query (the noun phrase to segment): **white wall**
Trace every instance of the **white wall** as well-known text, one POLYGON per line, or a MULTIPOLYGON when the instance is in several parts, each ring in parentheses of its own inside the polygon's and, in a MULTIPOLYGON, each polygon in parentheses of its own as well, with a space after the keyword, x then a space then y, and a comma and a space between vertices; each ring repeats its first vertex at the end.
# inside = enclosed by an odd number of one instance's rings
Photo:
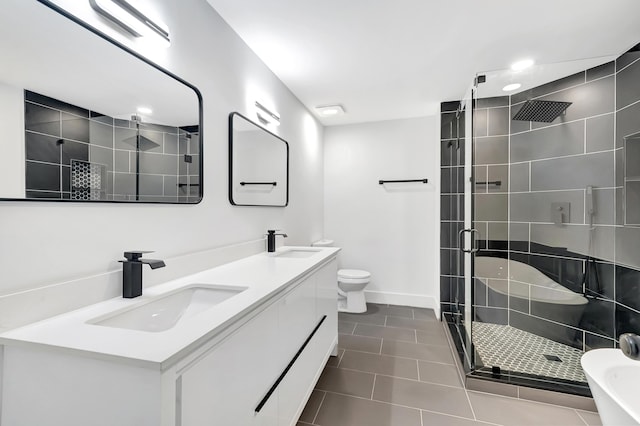
MULTIPOLYGON (((0 295, 36 288, 60 281, 119 269, 123 251, 130 249, 156 250, 155 257, 164 259, 196 251, 259 239, 269 227, 283 229, 289 235, 288 244, 307 244, 323 235, 323 174, 322 127, 294 96, 256 56, 204 0, 158 0, 148 3, 171 29, 172 43, 167 50, 151 55, 159 64, 198 87, 204 97, 204 199, 199 205, 143 205, 28 202, 1 202, 0 207, 0 295), (228 114, 234 110, 250 117, 249 106, 257 96, 266 97, 282 116, 282 125, 274 131, 290 143, 290 205, 286 208, 232 207, 227 200, 228 114)), ((34 8, 46 7, 34 1, 3 0, 3 15, 28 21, 34 8)))
POLYGON ((4 197, 14 197, 21 198, 25 196, 25 142, 24 119, 24 91, 0 82, 0 118, 0 153, 0 193, 4 197))
POLYGON ((325 237, 336 241, 336 245, 343 248, 339 256, 340 267, 369 270, 372 276, 367 295, 369 301, 438 308, 439 293, 438 276, 439 230, 439 166, 438 117, 430 117, 331 127, 325 129, 325 237), (391 184, 379 185, 377 180, 429 178, 429 183, 391 184))

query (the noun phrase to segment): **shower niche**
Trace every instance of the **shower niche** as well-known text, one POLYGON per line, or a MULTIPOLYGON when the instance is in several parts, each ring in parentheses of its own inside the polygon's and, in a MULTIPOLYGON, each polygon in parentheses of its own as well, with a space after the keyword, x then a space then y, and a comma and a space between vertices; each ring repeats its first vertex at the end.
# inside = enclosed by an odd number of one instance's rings
POLYGON ((624 225, 640 226, 640 132, 624 137, 624 225))

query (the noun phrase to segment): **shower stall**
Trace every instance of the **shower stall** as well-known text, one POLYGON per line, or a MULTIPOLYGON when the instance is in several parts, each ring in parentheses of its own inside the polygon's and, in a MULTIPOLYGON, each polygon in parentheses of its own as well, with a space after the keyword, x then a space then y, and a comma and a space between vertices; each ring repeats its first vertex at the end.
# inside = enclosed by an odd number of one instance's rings
POLYGON ((441 162, 441 309, 469 377, 589 396, 589 389, 580 364, 580 356, 589 349, 618 346, 617 336, 626 332, 640 333, 640 45, 617 57, 591 59, 533 66, 523 71, 501 70, 478 73, 461 101, 442 103, 441 162))

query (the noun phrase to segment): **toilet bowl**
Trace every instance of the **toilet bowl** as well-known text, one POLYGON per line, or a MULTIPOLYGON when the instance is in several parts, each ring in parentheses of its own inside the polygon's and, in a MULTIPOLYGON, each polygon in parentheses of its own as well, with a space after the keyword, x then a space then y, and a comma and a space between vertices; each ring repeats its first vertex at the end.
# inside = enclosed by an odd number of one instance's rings
MULTIPOLYGON (((338 294, 338 311, 352 313, 363 313, 367 311, 366 301, 364 291, 365 287, 370 281, 370 273, 366 271, 354 269, 340 269, 337 274, 338 294)), ((333 240, 321 240, 312 244, 312 246, 321 247, 329 247, 333 246, 333 240)))

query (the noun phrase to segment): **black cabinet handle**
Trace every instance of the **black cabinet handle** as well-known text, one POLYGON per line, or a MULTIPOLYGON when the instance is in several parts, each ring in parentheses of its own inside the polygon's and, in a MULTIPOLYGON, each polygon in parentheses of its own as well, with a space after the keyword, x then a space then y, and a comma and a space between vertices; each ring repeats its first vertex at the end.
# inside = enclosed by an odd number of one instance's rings
POLYGON ((281 374, 255 409, 256 413, 260 412, 270 397, 274 392, 286 375, 303 351, 315 334, 327 317, 327 315, 324 315, 311 333, 302 345, 298 351, 281 374))

